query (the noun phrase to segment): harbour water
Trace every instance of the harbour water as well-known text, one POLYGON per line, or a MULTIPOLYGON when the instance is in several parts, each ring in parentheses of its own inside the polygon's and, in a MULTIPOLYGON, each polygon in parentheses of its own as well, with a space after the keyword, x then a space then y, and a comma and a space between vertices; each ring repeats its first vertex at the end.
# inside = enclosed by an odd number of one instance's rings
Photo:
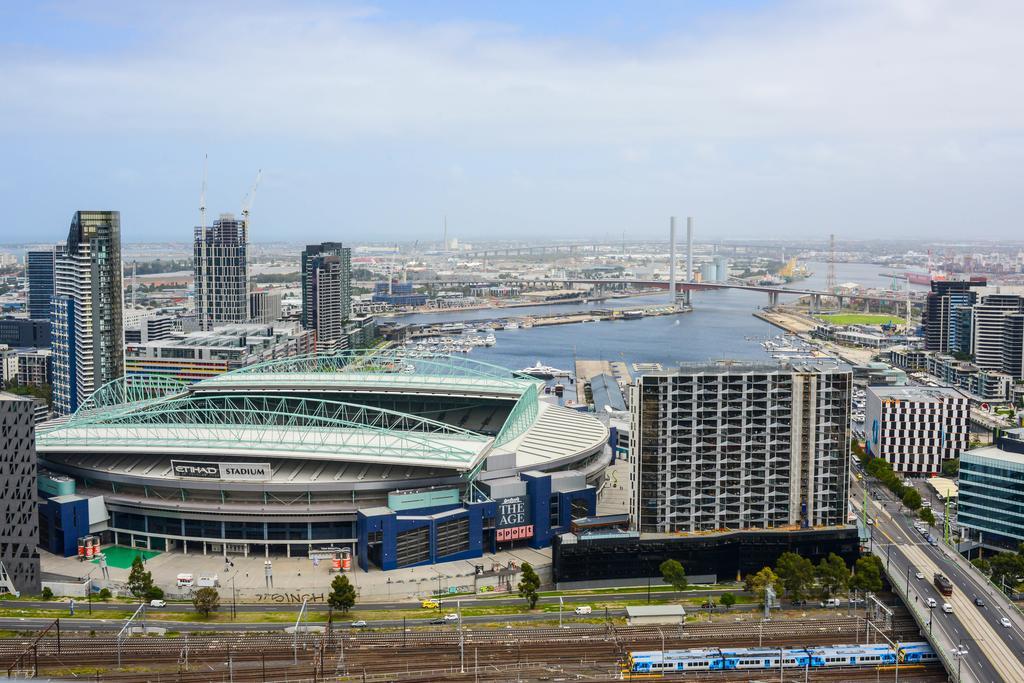
MULTIPOLYGON (((771 360, 760 342, 781 333, 779 329, 753 316, 753 312, 769 303, 766 294, 736 290, 701 291, 693 294, 693 312, 672 316, 651 317, 638 320, 610 321, 495 331, 496 346, 475 348, 468 357, 513 369, 531 366, 539 361, 546 365, 572 370, 574 358, 599 359, 614 361, 660 363, 667 368, 682 362, 699 362, 723 359, 752 360, 771 360)), ((416 323, 462 321, 563 313, 601 308, 634 308, 638 306, 667 303, 667 293, 592 303, 410 315, 398 318, 401 322, 416 323)), ((885 268, 872 264, 838 263, 835 268, 838 283, 855 282, 866 287, 890 287, 893 281, 878 274, 885 268)), ((813 276, 790 286, 823 289, 828 264, 809 263, 813 276)))

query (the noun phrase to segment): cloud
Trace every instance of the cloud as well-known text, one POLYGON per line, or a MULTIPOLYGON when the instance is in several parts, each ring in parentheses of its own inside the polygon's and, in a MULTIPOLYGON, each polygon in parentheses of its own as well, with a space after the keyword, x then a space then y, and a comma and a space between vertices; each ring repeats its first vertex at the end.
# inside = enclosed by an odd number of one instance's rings
MULTIPOLYGON (((60 10, 103 36, 108 49, 84 51, 53 44, 28 50, 0 44, 0 131, 0 137, 123 136, 214 140, 253 147, 285 141, 324 150, 375 149, 404 157, 399 172, 420 188, 394 186, 392 192, 423 192, 421 174, 437 177, 436 191, 478 192, 464 207, 468 212, 511 187, 536 214, 564 202, 591 202, 597 215, 622 224, 639 211, 636 206, 610 207, 588 195, 627 196, 653 214, 668 210, 684 187, 706 209, 741 225, 796 198, 799 191, 849 183, 858 201, 877 182, 880 201, 897 202, 899 192, 935 192, 946 166, 993 175, 1020 164, 1024 100, 1019 28, 1024 22, 1024 3, 999 1, 966 3, 950 0, 866 0, 854 3, 807 0, 743 11, 713 11, 687 22, 669 23, 646 42, 585 40, 567 31, 536 32, 502 21, 406 21, 371 4, 340 7, 329 4, 271 5, 260 3, 90 6, 88 14, 70 4, 60 10), (430 155, 440 148, 452 152, 430 169, 430 155), (747 197, 749 212, 735 203, 736 193, 747 197)), ((1014 204, 1001 178, 989 187, 1002 211, 1014 204)), ((279 186, 302 190, 296 170, 283 171, 279 186)), ((421 197, 408 210, 424 210, 430 202, 421 197)), ((828 196, 843 202, 842 191, 828 187, 828 196)), ((820 215, 806 219, 809 227, 826 221, 820 215)))

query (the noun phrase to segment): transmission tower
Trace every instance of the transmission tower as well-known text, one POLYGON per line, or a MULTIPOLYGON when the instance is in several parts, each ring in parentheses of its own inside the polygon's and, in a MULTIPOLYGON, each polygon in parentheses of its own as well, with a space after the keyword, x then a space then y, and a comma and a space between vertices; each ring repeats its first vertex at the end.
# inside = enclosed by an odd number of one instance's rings
POLYGON ((831 233, 829 245, 829 259, 825 287, 826 291, 833 293, 837 290, 837 285, 835 268, 836 260, 835 236, 831 233))

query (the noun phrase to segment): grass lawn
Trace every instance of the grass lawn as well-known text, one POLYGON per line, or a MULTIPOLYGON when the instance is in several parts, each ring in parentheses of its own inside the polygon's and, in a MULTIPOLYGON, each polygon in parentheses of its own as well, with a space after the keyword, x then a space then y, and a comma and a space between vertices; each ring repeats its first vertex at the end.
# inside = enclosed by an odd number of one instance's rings
POLYGON ((905 319, 901 317, 892 315, 882 314, 840 313, 838 314, 830 314, 820 315, 819 317, 827 322, 837 325, 853 325, 857 324, 866 325, 879 325, 891 322, 900 325, 905 324, 905 319))

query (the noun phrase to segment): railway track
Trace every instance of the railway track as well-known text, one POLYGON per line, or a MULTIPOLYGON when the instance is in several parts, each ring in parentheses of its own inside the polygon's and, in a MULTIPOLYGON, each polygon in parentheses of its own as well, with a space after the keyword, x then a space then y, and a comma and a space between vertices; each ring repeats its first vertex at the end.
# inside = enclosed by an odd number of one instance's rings
MULTIPOLYGON (((118 643, 116 636, 62 636, 59 645, 55 636, 41 639, 32 653, 20 661, 22 670, 38 666, 40 675, 92 667, 109 681, 162 680, 236 680, 273 680, 282 671, 291 682, 308 672, 309 680, 335 680, 337 675, 369 675, 368 681, 382 675, 388 680, 407 680, 412 683, 427 664, 433 669, 460 670, 469 665, 495 668, 517 666, 591 667, 596 671, 615 671, 629 649, 680 648, 703 644, 797 646, 862 641, 865 631, 864 620, 853 618, 785 621, 786 628, 755 628, 755 624, 691 624, 680 627, 576 627, 564 629, 504 629, 471 631, 457 632, 365 632, 335 631, 329 634, 286 635, 279 632, 132 637, 123 640, 119 647, 122 666, 147 666, 147 675, 116 671, 118 643)), ((4 673, 18 655, 26 650, 27 639, 0 640, 0 674, 4 673)), ((895 621, 891 638, 906 639, 916 636, 917 629, 895 621)))

